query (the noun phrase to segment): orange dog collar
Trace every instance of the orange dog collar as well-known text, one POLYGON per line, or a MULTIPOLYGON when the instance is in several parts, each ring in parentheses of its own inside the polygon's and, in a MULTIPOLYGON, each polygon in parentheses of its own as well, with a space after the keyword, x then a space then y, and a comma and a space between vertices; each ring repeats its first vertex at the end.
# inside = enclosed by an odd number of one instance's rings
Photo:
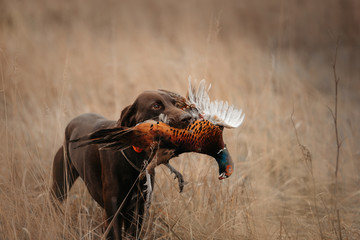
POLYGON ((144 150, 140 148, 135 146, 132 146, 135 152, 139 153, 143 151, 144 150))

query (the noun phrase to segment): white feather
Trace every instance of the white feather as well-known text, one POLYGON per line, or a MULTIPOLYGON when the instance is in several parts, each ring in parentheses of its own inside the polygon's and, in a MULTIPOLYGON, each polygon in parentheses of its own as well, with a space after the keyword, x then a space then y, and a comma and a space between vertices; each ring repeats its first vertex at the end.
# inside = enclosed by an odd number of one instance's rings
POLYGON ((245 114, 243 114, 241 109, 236 109, 233 105, 229 106, 228 102, 215 100, 216 101, 210 101, 208 93, 211 87, 211 83, 207 88, 206 85, 205 80, 201 80, 198 86, 197 92, 192 85, 191 81, 191 77, 189 77, 189 81, 188 98, 189 103, 194 105, 201 115, 206 119, 217 125, 220 125, 229 128, 236 128, 240 126, 244 120, 245 114))

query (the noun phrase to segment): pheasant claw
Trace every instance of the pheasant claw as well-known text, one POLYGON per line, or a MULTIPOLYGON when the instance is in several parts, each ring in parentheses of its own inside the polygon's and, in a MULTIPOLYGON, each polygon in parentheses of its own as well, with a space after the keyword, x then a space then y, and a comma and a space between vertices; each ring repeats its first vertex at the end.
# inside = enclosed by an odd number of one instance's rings
POLYGON ((180 193, 183 192, 184 185, 188 183, 184 181, 183 175, 179 172, 173 167, 168 163, 166 164, 165 164, 170 170, 171 173, 174 173, 174 179, 176 179, 177 177, 179 186, 179 191, 180 193))

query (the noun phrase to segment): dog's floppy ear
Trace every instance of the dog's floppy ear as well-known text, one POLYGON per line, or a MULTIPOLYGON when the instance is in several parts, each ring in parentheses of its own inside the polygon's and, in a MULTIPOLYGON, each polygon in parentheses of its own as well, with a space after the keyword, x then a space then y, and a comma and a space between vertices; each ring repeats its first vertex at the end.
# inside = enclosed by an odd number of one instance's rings
POLYGON ((124 126, 128 127, 135 126, 136 124, 135 114, 136 108, 135 110, 134 104, 132 105, 130 105, 124 108, 121 113, 120 118, 117 123, 117 126, 124 126))

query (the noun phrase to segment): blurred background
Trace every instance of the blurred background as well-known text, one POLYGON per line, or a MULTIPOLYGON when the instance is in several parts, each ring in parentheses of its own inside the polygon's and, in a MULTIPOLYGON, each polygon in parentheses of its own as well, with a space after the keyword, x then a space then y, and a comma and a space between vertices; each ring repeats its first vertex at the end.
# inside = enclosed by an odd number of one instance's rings
POLYGON ((152 206, 146 216, 142 232, 144 239, 360 239, 360 127, 360 2, 355 0, 312 0, 196 1, 135 0, 131 1, 72 1, 42 0, 34 1, 0 0, 0 185, 0 239, 100 239, 102 232, 103 213, 101 209, 90 197, 82 181, 78 180, 60 211, 53 206, 48 197, 53 156, 62 143, 65 127, 72 118, 84 112, 96 112, 116 121, 122 109, 133 102, 138 94, 146 90, 165 89, 186 95, 189 76, 212 84, 211 98, 225 100, 242 109, 246 115, 244 123, 239 129, 225 130, 225 141, 235 161, 235 173, 225 181, 217 181, 217 165, 212 159, 196 154, 186 154, 171 161, 188 182, 183 193, 178 193, 177 184, 166 168, 158 167, 152 206), (335 100, 335 88, 333 67, 337 48, 336 73, 340 80, 338 90, 338 129, 341 143, 337 181, 335 177, 337 149, 333 116, 335 100))

